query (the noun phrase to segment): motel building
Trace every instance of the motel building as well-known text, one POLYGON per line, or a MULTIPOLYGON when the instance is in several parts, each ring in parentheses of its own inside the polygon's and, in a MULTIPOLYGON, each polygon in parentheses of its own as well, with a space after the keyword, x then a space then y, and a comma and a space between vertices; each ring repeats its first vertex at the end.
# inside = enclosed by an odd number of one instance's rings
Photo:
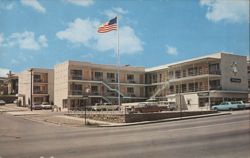
POLYGON ((18 98, 21 102, 21 106, 26 106, 30 105, 31 101, 31 95, 32 97, 32 103, 36 104, 37 103, 47 102, 52 103, 54 100, 54 73, 53 69, 52 69, 51 69, 31 68, 31 69, 23 71, 18 74, 18 80, 19 78, 18 86, 19 90, 18 91, 18 98))
MULTIPOLYGON (((33 69, 33 102, 49 101, 53 101, 56 106, 69 109, 78 108, 82 108, 86 105, 94 105, 97 103, 107 103, 118 104, 118 88, 120 91, 121 103, 125 103, 140 102, 149 100, 156 101, 172 101, 177 103, 179 109, 188 110, 209 110, 212 105, 217 104, 223 101, 248 100, 250 81, 250 63, 245 56, 221 52, 214 54, 169 64, 159 66, 151 68, 137 67, 127 65, 119 67, 120 84, 118 84, 118 67, 115 65, 107 65, 76 61, 66 61, 55 66, 53 70, 45 69, 33 69)), ((23 100, 23 105, 27 105, 30 97, 30 71, 27 70, 19 74, 19 98, 23 100)))

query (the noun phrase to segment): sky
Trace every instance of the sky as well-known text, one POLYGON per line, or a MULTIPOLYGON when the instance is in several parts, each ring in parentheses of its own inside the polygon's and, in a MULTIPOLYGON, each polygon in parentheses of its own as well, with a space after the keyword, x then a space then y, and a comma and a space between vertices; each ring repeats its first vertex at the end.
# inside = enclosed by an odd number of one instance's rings
POLYGON ((119 45, 121 65, 142 66, 147 68, 175 62, 223 51, 246 56, 249 56, 249 0, 52 0, 0 0, 0 76, 5 76, 9 70, 17 73, 29 68, 54 68, 54 66, 67 60, 71 60, 84 61, 101 64, 117 64, 116 50, 117 46, 117 31, 112 31, 108 33, 97 33, 97 29, 101 24, 106 22, 118 15, 119 27, 119 45))

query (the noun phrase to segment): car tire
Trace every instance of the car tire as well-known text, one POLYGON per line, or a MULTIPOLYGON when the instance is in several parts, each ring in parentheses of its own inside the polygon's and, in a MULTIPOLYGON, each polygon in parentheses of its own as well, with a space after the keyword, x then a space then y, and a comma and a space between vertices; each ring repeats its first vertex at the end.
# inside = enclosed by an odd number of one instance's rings
POLYGON ((218 108, 215 108, 212 110, 217 111, 218 111, 218 108))

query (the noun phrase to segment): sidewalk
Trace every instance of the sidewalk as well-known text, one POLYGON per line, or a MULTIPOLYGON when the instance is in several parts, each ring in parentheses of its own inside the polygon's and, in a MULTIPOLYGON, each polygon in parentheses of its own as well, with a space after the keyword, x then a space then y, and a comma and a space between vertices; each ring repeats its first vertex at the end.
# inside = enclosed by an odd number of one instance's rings
POLYGON ((7 104, 3 106, 0 106, 0 112, 7 112, 22 111, 28 111, 28 108, 26 107, 17 107, 17 105, 15 104, 7 104))

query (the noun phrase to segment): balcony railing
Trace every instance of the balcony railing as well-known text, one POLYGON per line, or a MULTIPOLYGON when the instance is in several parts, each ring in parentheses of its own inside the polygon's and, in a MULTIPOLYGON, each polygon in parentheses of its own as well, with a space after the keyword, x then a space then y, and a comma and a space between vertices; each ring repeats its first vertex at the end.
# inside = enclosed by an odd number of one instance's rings
POLYGON ((188 73, 184 75, 182 74, 174 75, 176 76, 169 75, 169 79, 171 80, 172 79, 176 79, 188 77, 195 76, 204 75, 208 74, 216 75, 221 75, 221 71, 219 70, 213 71, 209 71, 209 74, 208 72, 208 70, 203 70, 199 71, 193 72, 188 72, 188 73))
POLYGON ((83 78, 83 76, 81 75, 70 75, 69 78, 71 80, 82 80, 83 78))
POLYGON ((116 83, 117 81, 116 82, 115 78, 106 78, 108 79, 104 82, 112 83, 116 83))
POLYGON ((92 80, 97 81, 103 81, 103 77, 96 77, 92 78, 92 80))
MULTIPOLYGON (((183 89, 182 88, 181 93, 190 92, 204 91, 208 91, 208 86, 200 86, 202 87, 197 87, 193 88, 195 87, 190 87, 187 89, 183 89)), ((210 90, 222 90, 222 87, 220 85, 216 86, 213 85, 212 87, 210 84, 210 90)), ((175 94, 180 92, 180 90, 178 90, 170 89, 168 93, 171 94, 175 94)))
POLYGON ((33 94, 48 94, 48 91, 46 91, 34 90, 33 94))
POLYGON ((46 79, 38 79, 34 78, 33 82, 34 80, 34 83, 48 83, 48 80, 46 79))
POLYGON ((134 80, 127 80, 128 83, 136 83, 136 81, 134 80))

